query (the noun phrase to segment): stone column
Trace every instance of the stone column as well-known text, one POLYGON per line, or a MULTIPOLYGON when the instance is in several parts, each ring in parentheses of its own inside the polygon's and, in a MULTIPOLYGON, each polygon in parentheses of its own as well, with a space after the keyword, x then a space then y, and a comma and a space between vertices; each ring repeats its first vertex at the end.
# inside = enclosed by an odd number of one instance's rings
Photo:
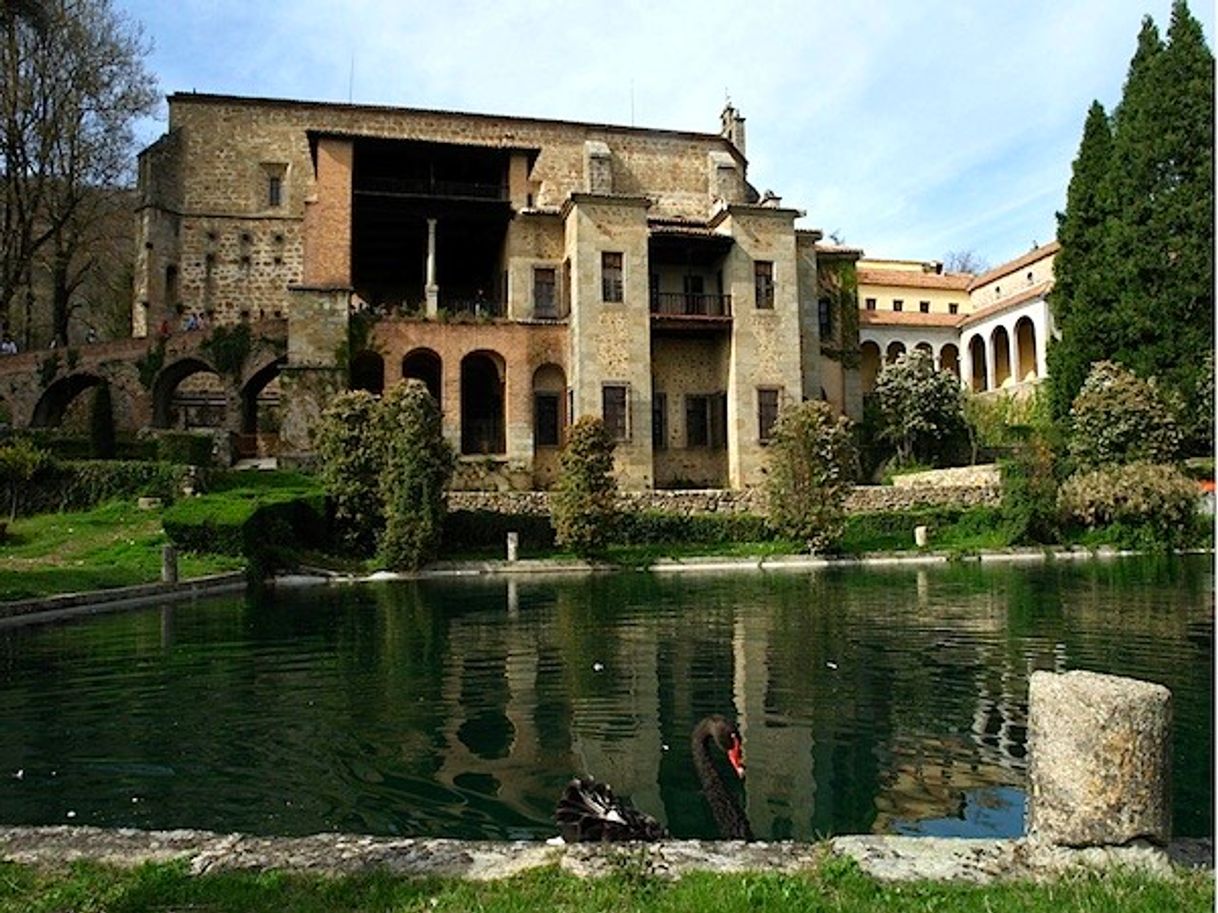
POLYGON ((985 361, 986 390, 994 390, 996 387, 996 363, 997 353, 993 346, 992 333, 989 338, 983 340, 983 350, 985 361))
POLYGON ((1022 377, 1020 373, 1020 364, 1018 342, 1018 334, 1014 326, 1008 327, 1007 334, 1007 338, 1009 373, 1012 385, 1016 385, 1022 381, 1022 377))
POLYGON ((1171 836, 1170 747, 1171 692, 1164 686, 1132 679, 1076 670, 1061 674, 1034 671, 1029 682, 1027 831, 1029 836, 1055 844, 1073 846, 1119 845, 1139 837, 1166 844, 1171 836))
POLYGON ((1047 336, 1049 328, 1042 314, 1034 314, 1032 318, 1033 331, 1035 335, 1034 342, 1037 378, 1042 379, 1047 376, 1047 336))
POLYGON ((428 317, 435 318, 438 313, 438 286, 436 280, 436 229, 437 219, 428 217, 428 244, 426 266, 426 312, 428 317))
POLYGON ((973 393, 973 371, 972 350, 971 345, 966 344, 962 337, 959 351, 960 379, 963 387, 973 393))

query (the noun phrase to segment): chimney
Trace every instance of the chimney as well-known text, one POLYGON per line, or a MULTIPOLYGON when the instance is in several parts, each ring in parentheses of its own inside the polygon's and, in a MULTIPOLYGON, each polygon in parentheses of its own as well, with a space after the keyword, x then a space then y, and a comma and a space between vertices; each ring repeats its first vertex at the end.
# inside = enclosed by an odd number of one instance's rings
POLYGON ((721 114, 721 135, 729 140, 742 155, 746 155, 745 142, 745 119, 728 101, 721 114))

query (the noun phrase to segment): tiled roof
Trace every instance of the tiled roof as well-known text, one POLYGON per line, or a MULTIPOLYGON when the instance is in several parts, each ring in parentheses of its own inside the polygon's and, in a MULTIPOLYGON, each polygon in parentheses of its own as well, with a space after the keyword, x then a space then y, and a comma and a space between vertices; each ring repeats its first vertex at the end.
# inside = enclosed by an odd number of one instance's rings
POLYGON ((858 270, 858 285, 867 285, 966 291, 972 278, 971 274, 957 273, 942 274, 922 272, 911 270, 889 270, 864 268, 858 270))
POLYGON ((880 311, 860 310, 859 315, 860 326, 906 326, 955 328, 960 320, 960 315, 938 313, 880 311))
POLYGON ((1021 256, 998 266, 974 278, 968 287, 971 290, 1016 271, 1026 266, 1058 252, 1062 246, 1055 240, 1047 244, 1037 247, 1021 256))

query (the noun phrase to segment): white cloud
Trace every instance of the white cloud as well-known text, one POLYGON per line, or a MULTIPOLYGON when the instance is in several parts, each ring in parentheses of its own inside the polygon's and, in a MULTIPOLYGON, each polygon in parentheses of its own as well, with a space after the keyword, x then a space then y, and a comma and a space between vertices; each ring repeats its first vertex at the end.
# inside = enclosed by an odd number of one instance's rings
MULTIPOLYGON (((1110 106, 1117 100, 1143 13, 1148 9, 1165 32, 1171 0, 1034 0, 977 4, 935 0, 760 2, 622 0, 613 6, 579 0, 514 3, 456 0, 444 4, 367 0, 254 4, 244 0, 183 0, 175 4, 119 0, 158 43, 151 62, 165 89, 339 100, 450 109, 621 123, 673 128, 714 131, 726 90, 747 117, 750 176, 755 185, 781 193, 788 204, 808 210, 807 224, 842 230, 850 241, 877 253, 936 258, 949 248, 974 248, 995 263, 1051 236, 1088 105, 1094 97, 1110 106)), ((1212 36, 1214 10, 1194 4, 1194 13, 1212 36)))

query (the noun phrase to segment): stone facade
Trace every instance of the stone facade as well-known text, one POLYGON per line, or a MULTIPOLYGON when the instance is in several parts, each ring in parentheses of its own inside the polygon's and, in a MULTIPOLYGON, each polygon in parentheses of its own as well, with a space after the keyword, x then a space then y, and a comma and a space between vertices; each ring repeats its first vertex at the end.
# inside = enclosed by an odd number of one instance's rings
POLYGON ((436 111, 189 94, 170 96, 169 132, 140 155, 135 336, 193 313, 220 324, 287 316, 290 338, 282 388, 284 451, 304 461, 320 397, 347 384, 378 390, 404 376, 425 379, 442 404, 445 433, 462 457, 458 484, 508 490, 552 483, 563 429, 576 415, 601 415, 614 425, 619 479, 626 490, 688 485, 747 487, 760 481, 769 419, 782 403, 824 396, 857 419, 861 410, 855 368, 822 356, 818 331, 817 232, 795 230, 798 213, 747 183, 743 119, 729 105, 717 133, 697 133, 436 111), (377 318, 371 332, 356 340, 351 314, 377 318))

